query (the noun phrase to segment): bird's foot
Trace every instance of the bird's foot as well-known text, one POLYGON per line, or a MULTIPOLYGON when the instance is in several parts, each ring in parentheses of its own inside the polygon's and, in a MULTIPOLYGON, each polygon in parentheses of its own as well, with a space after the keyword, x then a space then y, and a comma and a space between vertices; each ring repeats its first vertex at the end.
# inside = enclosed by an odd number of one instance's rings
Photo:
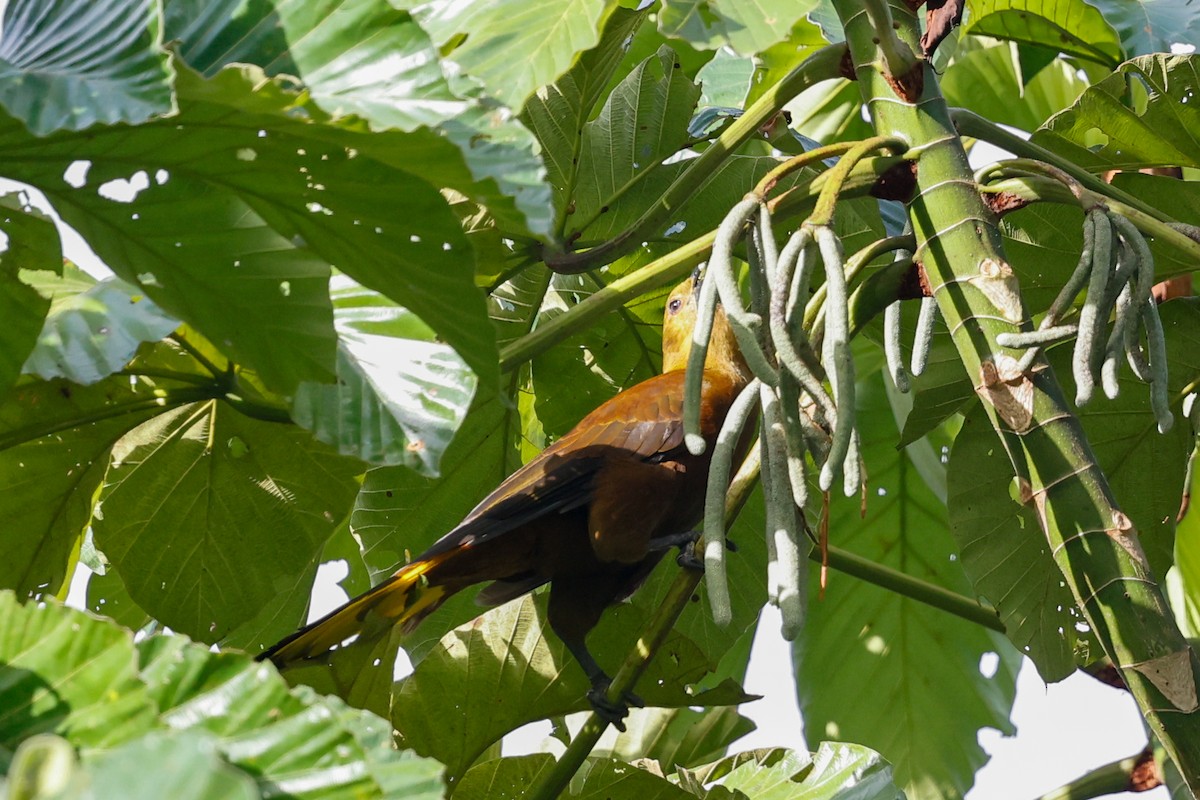
POLYGON ((703 573, 705 569, 703 557, 697 553, 696 541, 694 540, 685 545, 681 546, 676 559, 677 564, 684 569, 703 573))
MULTIPOLYGON (((689 541, 680 545, 680 551, 676 558, 677 563, 681 568, 702 572, 705 570, 703 558, 697 551, 697 541, 698 535, 694 535, 689 541)), ((737 552, 737 546, 732 540, 726 539, 725 544, 726 549, 731 552, 737 552)))
POLYGON ((645 704, 642 698, 630 691, 625 691, 619 701, 613 702, 608 699, 608 692, 611 682, 607 675, 593 681, 592 689, 588 692, 587 697, 597 715, 612 725, 620 732, 626 732, 624 721, 631 707, 643 708, 645 704))

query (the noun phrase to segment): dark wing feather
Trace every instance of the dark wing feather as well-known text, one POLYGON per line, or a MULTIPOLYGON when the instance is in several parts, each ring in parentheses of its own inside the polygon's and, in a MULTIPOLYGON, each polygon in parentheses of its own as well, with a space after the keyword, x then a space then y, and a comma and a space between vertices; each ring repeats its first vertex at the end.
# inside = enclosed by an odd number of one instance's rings
POLYGON ((591 501, 595 474, 605 463, 617 457, 656 462, 667 461, 683 452, 682 403, 684 373, 679 371, 653 377, 625 391, 598 407, 574 428, 506 480, 474 508, 460 524, 432 545, 421 557, 426 558, 457 547, 474 545, 515 529, 541 516, 569 511, 591 501))

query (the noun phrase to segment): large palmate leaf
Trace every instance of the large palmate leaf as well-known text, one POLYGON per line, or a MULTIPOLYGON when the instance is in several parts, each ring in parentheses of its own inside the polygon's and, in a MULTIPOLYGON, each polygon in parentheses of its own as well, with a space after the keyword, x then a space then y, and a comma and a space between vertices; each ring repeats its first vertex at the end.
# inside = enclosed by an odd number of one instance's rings
POLYGON ((659 28, 665 35, 685 39, 698 47, 713 49, 728 45, 740 54, 749 55, 768 48, 787 37, 793 25, 808 11, 817 5, 816 0, 793 2, 789 0, 764 0, 752 3, 743 3, 732 0, 665 0, 659 15, 659 28))
POLYGON ((14 0, 4 5, 0 55, 0 104, 38 136, 58 130, 82 130, 98 123, 139 122, 173 110, 170 82, 173 74, 166 53, 161 47, 161 23, 158 4, 150 0, 52 0, 14 0))
POLYGON ((190 65, 210 76, 231 63, 259 65, 268 75, 289 74, 301 79, 317 105, 334 116, 358 115, 376 130, 394 128, 411 132, 423 127, 438 128, 449 140, 447 147, 427 143, 438 155, 407 164, 436 183, 450 186, 488 208, 510 235, 548 234, 552 211, 542 165, 529 132, 513 118, 451 86, 429 37, 405 12, 376 0, 320 0, 306 3, 264 2, 247 5, 240 0, 174 0, 166 5, 166 39, 180 41, 180 56, 190 65))
POLYGON ((475 376, 453 349, 437 341, 434 333, 415 314, 344 278, 336 275, 331 288, 335 309, 335 326, 339 336, 336 385, 304 383, 293 398, 292 417, 297 423, 313 431, 318 439, 369 462, 399 464, 435 475, 442 455, 465 415, 476 385, 475 376))
POLYGON ((1041 47, 1101 63, 1111 68, 1115 67, 1125 56, 1120 39, 1112 24, 1112 16, 1096 7, 1100 3, 1089 3, 1084 0, 971 0, 968 4, 970 11, 965 29, 968 33, 1004 39, 1041 47))
POLYGON ((519 109, 537 88, 553 82, 570 67, 577 54, 596 45, 605 16, 616 6, 596 0, 570 0, 566 2, 540 3, 523 0, 486 0, 465 4, 447 0, 405 0, 399 5, 412 8, 414 16, 440 49, 458 35, 466 38, 449 52, 448 57, 468 73, 482 81, 488 92, 512 108, 519 109))
MULTIPOLYGON (((874 586, 848 583, 851 579, 833 574, 823 599, 811 599, 808 624, 796 645, 798 689, 807 730, 813 735, 833 735, 873 747, 895 764, 897 780, 912 799, 961 795, 971 784, 976 770, 988 757, 975 743, 976 732, 985 726, 1010 732, 1008 715, 1014 696, 1017 655, 1000 636, 979 626, 874 586)), ((831 543, 925 581, 968 594, 969 584, 954 556, 954 544, 948 532, 945 507, 905 452, 894 449, 898 433, 878 372, 859 382, 858 422, 870 481, 865 517, 861 517, 859 497, 833 499, 829 521, 831 543)))
POLYGON ((16 195, 0 195, 0 228, 5 238, 0 259, 0 318, 6 321, 0 328, 0 398, 4 397, 20 373, 24 360, 33 348, 51 304, 49 293, 38 288, 40 280, 55 278, 62 270, 62 258, 58 234, 51 220, 23 204, 16 195))
MULTIPOLYGON (((1133 170, 1153 166, 1200 166, 1200 111, 1192 101, 1197 90, 1196 56, 1158 54, 1136 58, 1124 64, 1110 76, 1084 91, 1074 105, 1048 121, 1045 127, 1034 134, 1033 141, 1054 150, 1080 165, 1096 171, 1111 169, 1133 170)), ((1174 5, 1170 2, 1126 4, 1140 8, 1174 5)))
POLYGON ((328 537, 347 512, 357 489, 362 462, 338 456, 295 427, 250 419, 214 400, 180 407, 148 421, 119 442, 100 497, 101 510, 93 524, 97 543, 121 574, 132 598, 150 615, 173 628, 208 642, 217 641, 296 585, 297 577, 312 569, 328 537))
POLYGON ((36 280, 33 285, 52 298, 51 308, 34 349, 25 363, 23 371, 47 379, 63 377, 77 384, 94 383, 123 368, 132 359, 141 343, 158 341, 179 326, 180 322, 167 315, 140 291, 118 278, 108 278, 99 282, 72 266, 61 279, 36 280))
POLYGON ((441 765, 393 750, 388 723, 368 713, 350 708, 336 698, 319 697, 306 689, 290 690, 273 669, 237 654, 216 654, 181 637, 151 637, 134 645, 132 634, 108 621, 52 604, 19 606, 10 592, 0 593, 0 686, 4 686, 0 717, 0 772, 7 772, 18 746, 45 746, 46 738, 30 740, 38 734, 54 734, 80 752, 67 798, 159 797, 169 788, 174 796, 218 799, 227 797, 362 798, 402 797, 429 800, 442 797, 441 765))

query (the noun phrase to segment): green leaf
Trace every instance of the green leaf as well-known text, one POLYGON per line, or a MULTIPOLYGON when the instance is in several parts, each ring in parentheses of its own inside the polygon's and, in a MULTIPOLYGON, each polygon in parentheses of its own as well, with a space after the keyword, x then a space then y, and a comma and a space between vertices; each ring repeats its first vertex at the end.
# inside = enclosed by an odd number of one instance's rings
POLYGON ((1014 480, 1012 464, 981 405, 976 405, 965 419, 952 449, 948 468, 950 525, 961 554, 963 568, 971 579, 976 593, 996 606, 1009 637, 1017 649, 1032 660, 1044 682, 1058 682, 1075 671, 1076 625, 1081 619, 1069 590, 1065 586, 1031 504, 1022 504, 1012 497, 1014 480))
POLYGON ((23 371, 47 379, 62 377, 78 384, 94 383, 123 368, 133 357, 141 343, 157 341, 173 331, 180 323, 167 315, 139 290, 115 277, 97 282, 81 270, 70 267, 62 279, 40 280, 33 285, 52 298, 52 304, 36 346, 26 362, 23 371))
POLYGON ((714 50, 726 44, 739 54, 752 55, 785 39, 796 22, 817 5, 816 0, 765 0, 753 3, 742 3, 729 0, 664 0, 663 7, 659 13, 659 28, 664 35, 684 39, 698 47, 714 50))
POLYGON ((887 800, 899 800, 905 796, 894 784, 891 766, 876 753, 861 745, 822 742, 814 755, 779 749, 739 754, 697 771, 707 782, 717 776, 715 784, 755 800, 887 800))
POLYGON ((153 800, 164 797, 186 800, 253 800, 261 796, 254 780, 246 773, 233 768, 222 759, 215 737, 203 731, 194 730, 178 732, 157 731, 104 753, 92 761, 85 770, 87 787, 67 792, 64 799, 99 800, 117 796, 131 800, 153 800))
POLYGON ((289 690, 273 669, 233 653, 214 653, 179 636, 152 636, 135 645, 131 632, 80 611, 49 604, 18 605, 12 593, 0 591, 0 770, 7 771, 15 747, 41 733, 55 733, 80 751, 80 763, 73 771, 89 779, 72 783, 73 788, 93 787, 93 794, 68 793, 65 797, 161 797, 165 788, 174 796, 223 797, 235 790, 249 797, 293 797, 301 800, 400 797, 429 800, 442 797, 441 765, 393 750, 390 725, 374 715, 347 707, 339 699, 319 697, 306 689, 289 690), (120 790, 111 788, 119 780, 125 781, 120 790))
POLYGON ((301 798, 345 797, 409 797, 429 800, 442 797, 441 765, 393 750, 390 725, 371 713, 348 707, 336 697, 319 697, 306 688, 289 689, 274 670, 237 654, 213 653, 180 637, 150 637, 137 645, 142 676, 158 706, 161 721, 171 729, 201 728, 219 736, 221 750, 228 761, 257 779, 260 792, 268 796, 286 795, 301 798))
MULTIPOLYGON (((1166 434, 1158 434, 1156 417, 1150 407, 1148 386, 1135 379, 1123 358, 1120 368, 1120 394, 1114 401, 1099 395, 1077 413, 1088 440, 1120 508, 1134 522, 1156 578, 1163 579, 1173 559, 1175 525, 1184 489, 1186 460, 1194 444, 1194 434, 1180 416, 1182 396, 1200 380, 1200 299, 1179 297, 1158 307, 1166 335, 1170 398, 1177 417, 1174 427, 1166 434)), ((1073 342, 1049 349, 1051 360, 1068 396, 1075 395, 1069 362, 1073 342)))
POLYGON ((73 570, 80 539, 91 517, 94 496, 105 474, 110 447, 128 431, 162 409, 163 399, 156 398, 148 385, 113 378, 85 388, 59 380, 44 382, 25 379, 0 406, 0 513, 7 522, 0 530, 0 546, 6 557, 0 560, 0 587, 15 589, 22 596, 57 595, 73 570))
MULTIPOLYGON (((968 3, 969 15, 965 29, 966 33, 1016 41, 1022 44, 1040 46, 1115 68, 1125 57, 1121 41, 1112 23, 1113 15, 1096 7, 1106 4, 1081 0, 972 0, 968 3)), ((1124 6, 1145 4, 1139 2, 1114 4, 1124 6)))
POLYGON ((373 130, 436 128, 450 140, 446 143, 427 140, 438 156, 396 166, 439 172, 443 181, 431 180, 436 185, 450 186, 488 208, 503 224, 508 234, 549 234, 552 210, 543 167, 532 136, 518 121, 496 111, 493 103, 447 81, 437 50, 408 13, 373 0, 318 0, 301 4, 265 3, 247 6, 240 0, 174 0, 166 6, 166 39, 181 41, 180 55, 188 64, 210 76, 231 63, 254 63, 271 76, 285 74, 300 77, 316 105, 335 116, 356 115, 367 121, 373 130))
MULTIPOLYGON (((1153 166, 1200 167, 1200 111, 1192 101, 1197 91, 1196 56, 1157 55, 1135 58, 1124 64, 1110 76, 1084 91, 1074 105, 1051 119, 1032 137, 1034 142, 1063 155, 1081 166, 1096 172, 1112 169, 1133 170, 1153 166), (1128 106, 1131 91, 1134 99, 1133 107, 1128 106)), ((1133 3, 1138 9, 1174 5, 1167 0, 1161 3, 1133 3)), ((1181 29, 1174 28, 1171 35, 1178 35, 1181 29)))
POLYGON ((650 708, 640 710, 626 719, 627 731, 618 734, 610 747, 599 746, 593 749, 593 755, 614 758, 628 762, 643 758, 656 760, 666 771, 681 767, 695 767, 721 758, 730 744, 754 730, 756 726, 751 720, 740 714, 735 705, 698 711, 690 708, 650 708))
POLYGON ((577 179, 573 196, 574 210, 565 239, 573 241, 581 236, 588 240, 603 237, 590 229, 603 218, 612 205, 630 193, 638 198, 635 203, 648 205, 649 195, 657 197, 674 177, 659 168, 662 161, 679 150, 688 140, 687 126, 701 91, 678 67, 675 53, 666 45, 630 73, 611 94, 597 118, 585 126, 579 148, 577 179))
POLYGON ((953 63, 939 82, 949 104, 970 109, 992 121, 1032 132, 1052 115, 1071 105, 1087 85, 1067 62, 1059 60, 1042 69, 1026 84, 1021 77, 1016 45, 1005 43, 989 46, 980 46, 972 39, 968 39, 958 47, 953 63))
POLYGON ((572 0, 556 3, 530 3, 525 0, 487 0, 464 5, 447 0, 434 0, 417 5, 408 0, 403 5, 415 6, 413 15, 440 49, 460 34, 466 38, 447 55, 466 72, 482 81, 489 93, 511 107, 519 110, 537 88, 553 82, 571 66, 578 53, 594 46, 599 39, 599 29, 610 10, 602 0, 572 0))
POLYGON ((89 577, 87 587, 86 608, 97 615, 103 616, 130 630, 138 631, 152 620, 144 610, 133 601, 115 567, 109 564, 103 574, 95 573, 89 577))
POLYGON ((0 591, 0 766, 5 767, 19 742, 38 733, 57 733, 86 751, 115 746, 144 732, 154 724, 156 708, 138 676, 130 632, 54 604, 36 603, 21 606, 12 592, 0 591))
POLYGON ((352 503, 362 465, 357 460, 337 457, 297 428, 249 419, 215 401, 187 405, 154 418, 125 437, 117 447, 100 499, 102 514, 92 523, 97 543, 120 572, 132 598, 156 620, 205 642, 218 641, 236 626, 251 619, 286 590, 294 590, 298 576, 314 568, 322 547, 352 503))
POLYGON ((752 58, 735 55, 726 50, 722 49, 715 52, 713 59, 703 66, 697 75, 697 80, 703 89, 699 102, 699 107, 721 107, 744 108, 747 95, 751 87, 751 80, 755 72, 755 64, 752 58))
POLYGON ((40 290, 39 280, 62 273, 62 257, 58 233, 52 221, 39 212, 25 206, 15 195, 1 195, 0 200, 0 230, 6 238, 0 260, 0 317, 6 321, 0 329, 0 400, 5 396, 21 372, 21 365, 35 345, 45 317, 51 305, 48 293, 40 290))
POLYGON ((18 0, 5 4, 0 49, 0 105, 40 137, 58 130, 79 131, 97 124, 138 123, 173 110, 171 91, 172 71, 167 54, 161 47, 159 5, 151 0, 51 0, 18 0))
POLYGON ((451 348, 438 342, 435 333, 415 314, 344 278, 335 277, 331 289, 339 337, 336 385, 303 383, 293 399, 292 416, 298 424, 313 431, 316 438, 364 461, 405 466, 435 475, 446 447, 465 416, 476 385, 475 376, 451 348))
MULTIPOLYGON (((1017 656, 997 634, 876 586, 863 584, 845 585, 849 579, 833 575, 822 599, 811 599, 809 621, 794 651, 798 660, 797 681, 806 728, 813 735, 832 735, 875 748, 895 765, 897 780, 913 798, 959 796, 972 784, 974 773, 988 758, 975 741, 977 731, 985 726, 1011 732, 1008 714, 1013 699, 1017 656), (981 673, 981 660, 987 652, 997 654, 996 672, 986 677, 981 673)), ((866 518, 860 516, 860 498, 835 498, 831 504, 829 522, 831 543, 922 580, 963 593, 971 592, 967 580, 955 558, 944 506, 902 451, 894 449, 898 434, 879 372, 860 380, 858 418, 863 459, 871 471, 866 518)))
POLYGON ((586 124, 591 117, 595 107, 605 95, 607 86, 621 64, 628 38, 640 30, 645 14, 617 8, 605 23, 599 44, 582 54, 574 66, 556 81, 529 98, 520 119, 534 132, 542 148, 542 155, 546 165, 548 183, 552 187, 559 226, 564 221, 571 197, 571 191, 579 177, 579 156, 584 147, 589 128, 586 124))
POLYGON ((1106 21, 1119 35, 1126 56, 1140 56, 1162 52, 1169 52, 1175 43, 1195 43, 1200 35, 1200 22, 1191 3, 1186 0, 1141 0, 1132 3, 1121 0, 1089 0, 1089 4, 1095 7, 1106 21))
POLYGON ((523 756, 487 760, 472 767, 460 780, 455 790, 456 800, 508 800, 523 797, 541 774, 554 766, 554 757, 545 753, 537 753, 523 756))
MULTIPOLYGON (((551 635, 545 615, 545 592, 491 610, 471 624, 452 631, 417 666, 412 675, 399 682, 393 701, 392 720, 407 746, 445 763, 452 776, 462 775, 490 743, 527 722, 591 708, 585 696, 591 685, 558 637, 551 635)), ((675 632, 665 642, 636 689, 650 706, 726 705, 749 699, 731 680, 710 691, 696 694, 684 690, 707 672, 707 659, 695 644, 675 632)), ((634 645, 647 619, 638 608, 619 606, 610 610, 588 641, 596 654, 624 654, 634 645)))

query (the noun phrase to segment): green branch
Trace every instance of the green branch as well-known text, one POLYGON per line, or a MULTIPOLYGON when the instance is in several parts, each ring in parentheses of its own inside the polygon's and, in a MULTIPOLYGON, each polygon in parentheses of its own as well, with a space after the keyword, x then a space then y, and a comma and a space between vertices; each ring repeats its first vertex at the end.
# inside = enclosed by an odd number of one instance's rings
MULTIPOLYGON (((940 586, 920 580, 900 571, 830 545, 827 549, 828 555, 828 566, 843 573, 925 604, 1000 633, 1005 633, 1005 628, 995 609, 990 606, 940 586)), ((809 555, 811 560, 821 563, 821 555, 818 548, 813 548, 809 555)))
MULTIPOLYGON (((501 371, 508 371, 538 355, 569 336, 585 329, 607 314, 642 294, 675 283, 707 257, 717 233, 714 229, 634 272, 617 279, 549 322, 501 349, 500 364, 501 371)), ((842 196, 855 197, 867 195, 885 175, 903 161, 901 157, 887 156, 864 159, 857 163, 843 186, 842 196)), ((823 172, 808 183, 797 186, 772 201, 774 215, 781 220, 807 215, 824 186, 827 173, 823 172)))
POLYGON ((1051 151, 1006 130, 1000 126, 966 109, 956 108, 950 110, 951 119, 959 134, 984 141, 1006 150, 1017 156, 1039 160, 1058 168, 1092 191, 1137 209, 1147 216, 1162 218, 1164 222, 1171 222, 1160 211, 1108 183, 1074 163, 1057 155, 1051 151))

